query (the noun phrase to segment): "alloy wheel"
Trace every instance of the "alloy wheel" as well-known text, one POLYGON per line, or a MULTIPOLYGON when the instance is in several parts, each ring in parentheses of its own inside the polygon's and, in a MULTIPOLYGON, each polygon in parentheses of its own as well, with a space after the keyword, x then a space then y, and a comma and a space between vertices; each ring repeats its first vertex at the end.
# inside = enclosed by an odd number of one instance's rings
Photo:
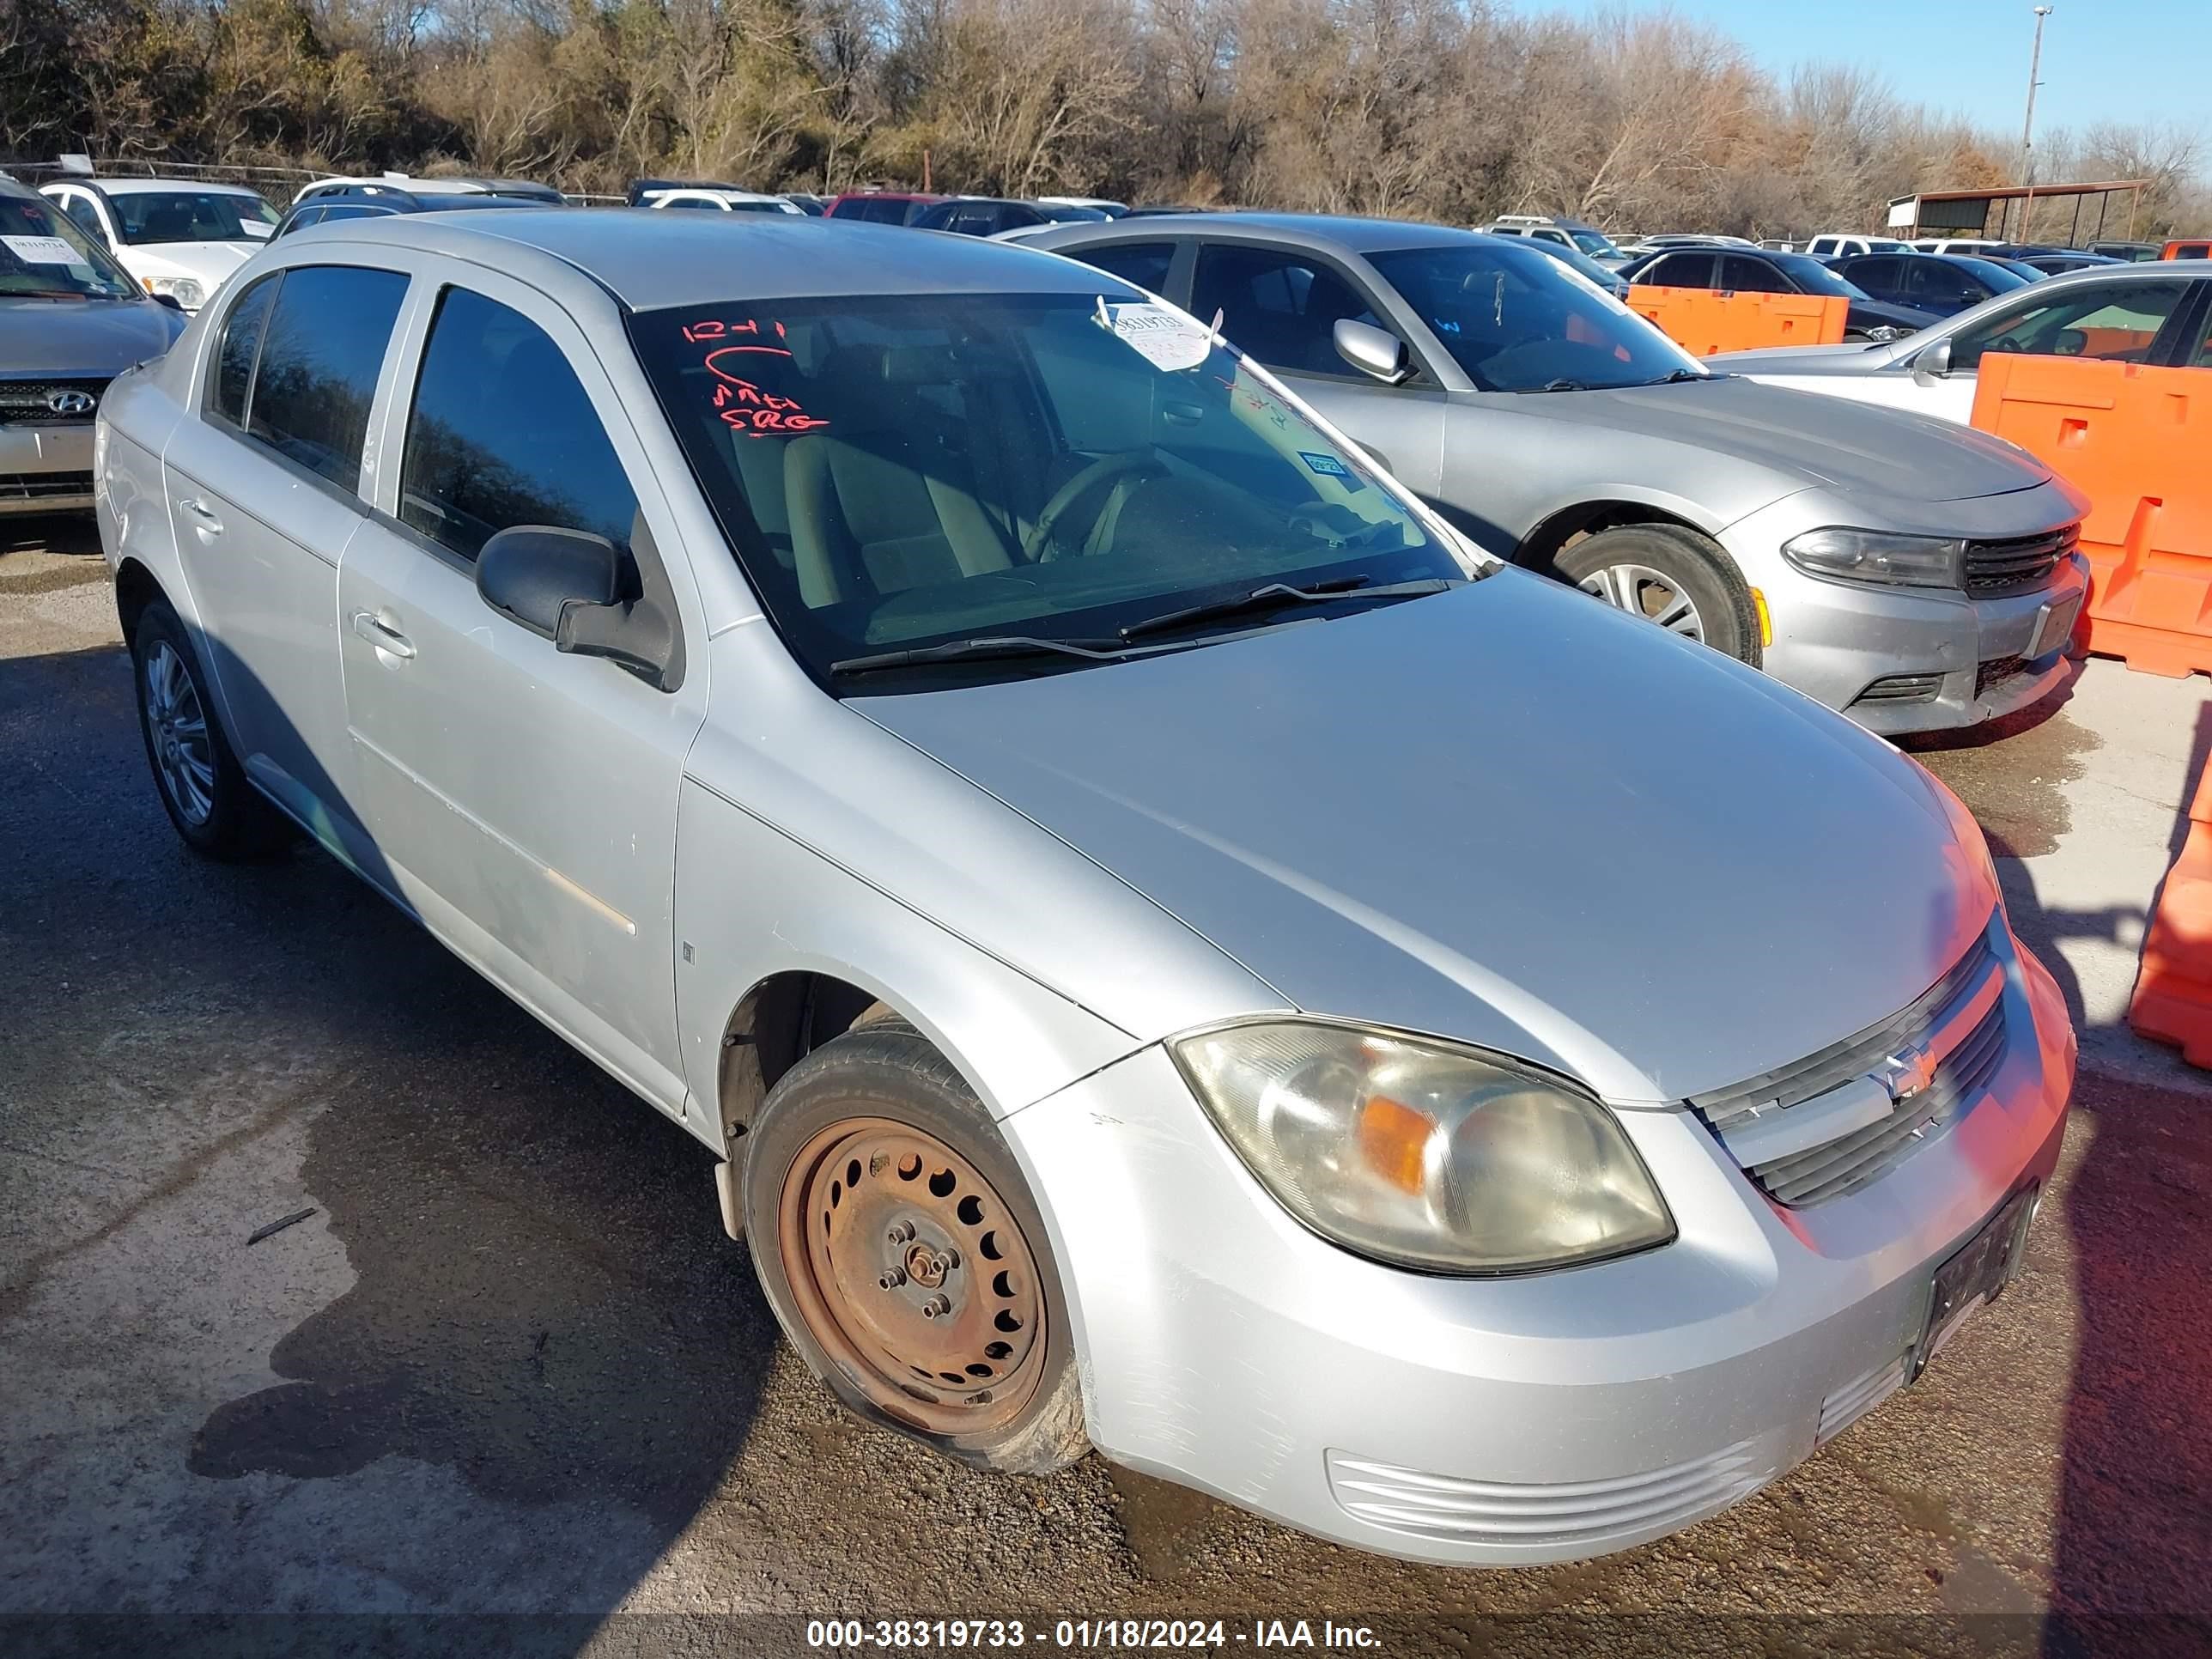
POLYGON ((196 686, 179 652, 167 640, 156 640, 144 656, 142 667, 143 692, 154 763, 163 789, 179 814, 195 827, 206 824, 214 809, 215 765, 207 718, 196 686))
POLYGON ((1693 601, 1674 581, 1652 568, 1631 562, 1603 566, 1577 583, 1579 589, 1614 606, 1700 642, 1705 641, 1705 623, 1693 601))

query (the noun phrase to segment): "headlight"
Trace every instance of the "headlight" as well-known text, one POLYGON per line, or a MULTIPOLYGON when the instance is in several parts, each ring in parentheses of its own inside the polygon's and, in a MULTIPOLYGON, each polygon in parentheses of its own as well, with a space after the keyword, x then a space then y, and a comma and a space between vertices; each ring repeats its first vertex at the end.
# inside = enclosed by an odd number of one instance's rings
POLYGON ((187 310, 196 310, 204 303, 206 294, 204 288, 198 280, 188 277, 155 277, 146 278, 143 284, 149 294, 169 295, 187 310))
POLYGON ((1962 588, 1965 545, 1962 540, 1920 537, 1840 527, 1826 527, 1802 533, 1783 544, 1782 553, 1794 565, 1814 574, 1874 584, 1962 588))
POLYGON ((1289 1022, 1239 1024, 1176 1040, 1170 1050, 1210 1116, 1263 1185, 1299 1220, 1325 1237, 1376 1259, 1431 1271, 1471 1274, 1526 1272, 1615 1255, 1667 1243, 1675 1231, 1664 1203, 1620 1126, 1602 1106, 1535 1073, 1475 1053, 1350 1026, 1289 1022))

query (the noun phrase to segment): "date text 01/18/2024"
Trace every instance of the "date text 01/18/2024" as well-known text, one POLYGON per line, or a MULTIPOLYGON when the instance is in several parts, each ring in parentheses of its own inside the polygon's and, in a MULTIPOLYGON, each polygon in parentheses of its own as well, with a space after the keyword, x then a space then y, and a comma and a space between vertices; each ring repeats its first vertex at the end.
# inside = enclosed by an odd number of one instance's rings
POLYGON ((1087 1653, 1113 1650, 1185 1650, 1243 1647, 1259 1650, 1318 1649, 1376 1651, 1383 1643, 1369 1626, 1298 1620, 1255 1620, 1245 1628, 1220 1620, 1065 1619, 1032 1627, 1018 1620, 964 1619, 811 1620, 805 1626, 808 1646, 832 1650, 888 1649, 915 1650, 1046 1649, 1087 1653))

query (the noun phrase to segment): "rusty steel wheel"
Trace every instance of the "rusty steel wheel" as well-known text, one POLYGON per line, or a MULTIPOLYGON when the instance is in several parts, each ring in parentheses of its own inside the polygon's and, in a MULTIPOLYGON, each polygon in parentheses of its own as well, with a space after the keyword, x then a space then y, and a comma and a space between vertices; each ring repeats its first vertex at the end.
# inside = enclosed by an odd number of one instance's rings
POLYGON ((933 1134, 884 1117, 857 1117, 829 1125, 805 1144, 782 1179, 778 1240, 793 1299, 813 1338, 874 1407, 930 1435, 970 1437, 1005 1427, 1027 1408, 1045 1374, 1048 1331, 1037 1263, 1012 1207, 971 1162, 933 1134))

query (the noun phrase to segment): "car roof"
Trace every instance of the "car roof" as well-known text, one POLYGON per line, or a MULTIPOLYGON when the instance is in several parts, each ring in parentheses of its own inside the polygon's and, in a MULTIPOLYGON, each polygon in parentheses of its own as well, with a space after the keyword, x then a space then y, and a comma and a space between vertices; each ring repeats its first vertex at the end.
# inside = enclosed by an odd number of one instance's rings
MULTIPOLYGON (((1241 211, 1231 214, 1214 213, 1144 216, 1139 231, 1147 239, 1187 231, 1216 240, 1246 236, 1255 240, 1297 243, 1354 255, 1458 242, 1498 243, 1516 240, 1454 227, 1411 222, 1308 214, 1241 211)), ((1091 240, 1126 239, 1139 228, 1130 227, 1126 217, 1109 223, 1067 225, 1042 246, 1058 247, 1091 240)))
POLYGON ((635 311, 772 299, 931 294, 1097 293, 1102 273, 1015 245, 864 222, 830 222, 805 215, 696 215, 639 212, 627 208, 588 208, 539 213, 447 211, 430 215, 399 215, 311 227, 298 234, 301 245, 416 247, 508 271, 556 295, 580 277, 595 284, 635 311))
POLYGON ((94 185, 109 196, 184 190, 258 198, 259 192, 252 187, 221 182, 178 178, 118 178, 94 174, 74 174, 46 180, 45 185, 75 184, 94 185))

